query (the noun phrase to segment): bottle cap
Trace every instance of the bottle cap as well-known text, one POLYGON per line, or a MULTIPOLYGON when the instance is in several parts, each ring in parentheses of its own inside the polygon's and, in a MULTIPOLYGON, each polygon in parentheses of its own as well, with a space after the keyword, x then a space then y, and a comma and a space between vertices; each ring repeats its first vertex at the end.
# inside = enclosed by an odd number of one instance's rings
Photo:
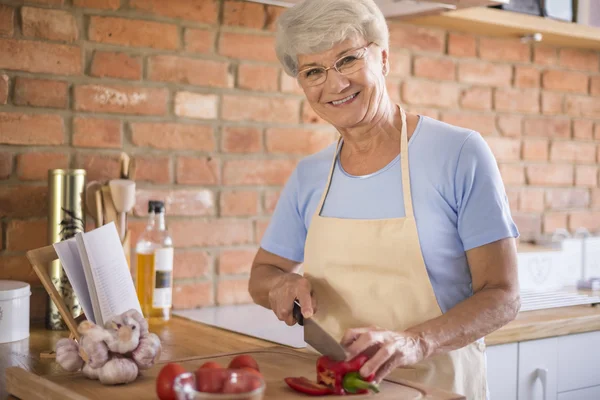
POLYGON ((148 212, 150 213, 152 212, 157 213, 164 212, 164 202, 162 201, 154 200, 150 200, 148 203, 148 212))

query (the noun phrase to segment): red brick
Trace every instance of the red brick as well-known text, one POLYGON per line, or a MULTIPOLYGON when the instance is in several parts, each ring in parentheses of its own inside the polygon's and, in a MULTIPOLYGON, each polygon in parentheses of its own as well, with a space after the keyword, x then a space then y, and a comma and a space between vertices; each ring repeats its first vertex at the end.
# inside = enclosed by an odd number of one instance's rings
POLYGON ((587 208, 590 204, 590 192, 586 189, 570 188, 568 189, 548 189, 546 192, 546 203, 551 209, 556 210, 576 208, 587 208))
POLYGON ((577 165, 575 171, 575 186, 594 187, 598 186, 598 167, 590 165, 577 165))
POLYGON ((148 215, 148 204, 149 200, 159 200, 164 202, 167 216, 215 216, 215 197, 212 191, 204 189, 176 189, 172 190, 164 189, 136 189, 136 203, 133 210, 134 215, 145 217, 148 215))
POLYGON ((213 24, 217 22, 219 7, 219 0, 170 0, 166 2, 163 0, 130 0, 130 7, 142 11, 162 16, 178 19, 190 20, 197 22, 213 24))
POLYGON ((460 96, 460 104, 462 108, 477 110, 491 110, 492 106, 492 92, 491 88, 478 87, 474 86, 463 90, 460 96))
POLYGON ((595 126, 594 127, 594 139, 599 140, 600 140, 600 122, 596 122, 595 126))
POLYGON ((563 111, 564 95, 558 93, 546 92, 542 92, 541 100, 542 106, 542 113, 546 115, 562 115, 563 111))
POLYGON ((217 288, 217 304, 220 305, 245 304, 252 303, 252 299, 248 291, 248 278, 237 280, 219 280, 217 288))
POLYGON ((21 7, 22 32, 25 37, 29 37, 50 40, 72 42, 78 40, 78 27, 74 15, 67 11, 46 9, 27 7, 21 7))
POLYGON ((564 48, 559 50, 559 65, 566 68, 577 70, 598 72, 599 66, 599 57, 597 52, 570 48, 564 48))
POLYGON ((209 157, 197 157, 181 156, 177 159, 176 182, 179 184, 202 185, 216 185, 220 183, 219 160, 209 157))
POLYGON ((448 54, 453 56, 460 57, 476 57, 477 49, 477 44, 476 37, 472 35, 459 33, 451 32, 448 37, 448 54))
POLYGON ((411 54, 406 51, 395 50, 389 54, 389 75, 393 77, 403 77, 410 76, 411 72, 411 54))
POLYGON ((48 176, 48 169, 61 169, 68 168, 69 160, 68 154, 62 153, 51 153, 35 151, 17 155, 17 165, 16 169, 19 179, 25 181, 33 180, 46 181, 48 176))
POLYGON ((518 228, 520 232, 520 240, 532 240, 538 238, 541 232, 541 217, 539 214, 521 213, 513 213, 513 217, 514 221, 518 228))
POLYGON ((273 153, 300 154, 308 155, 314 153, 323 149, 332 143, 334 139, 334 135, 329 131, 318 131, 295 128, 269 128, 266 132, 266 147, 268 152, 273 153))
POLYGON ((496 89, 494 99, 495 109, 499 111, 535 114, 540 112, 540 92, 534 89, 514 89, 496 89))
POLYGON ((415 115, 427 116, 434 119, 440 119, 440 111, 436 109, 432 108, 415 106, 409 106, 411 107, 406 107, 405 110, 407 112, 417 114, 415 115))
POLYGON ((9 84, 10 86, 9 78, 7 75, 3 74, 1 75, 0 76, 0 105, 3 105, 7 103, 9 90, 9 84))
POLYGON ((529 136, 556 138, 570 138, 571 132, 570 120, 564 119, 545 117, 533 117, 525 119, 524 125, 524 135, 529 136))
POLYGON ((145 115, 165 115, 167 111, 167 106, 168 90, 165 88, 145 88, 132 86, 116 85, 80 85, 76 86, 74 91, 75 103, 75 110, 79 111, 113 113, 145 115))
POLYGON ((206 282, 201 282, 189 284, 183 284, 175 283, 173 289, 173 309, 192 309, 206 306, 210 306, 214 304, 213 297, 213 283, 208 281, 206 282))
POLYGON ((220 254, 218 270, 219 275, 226 275, 245 274, 250 272, 256 252, 256 249, 234 249, 230 250, 222 250, 220 254))
POLYGON ((543 73, 542 78, 543 88, 548 89, 562 91, 583 93, 587 93, 588 89, 588 75, 579 72, 575 72, 555 70, 548 70, 543 73))
POLYGON ((5 69, 36 73, 45 73, 67 75, 81 74, 83 62, 80 48, 76 46, 48 43, 36 41, 30 41, 6 39, 0 39, 0 54, 9 55, 4 57, 0 57, 0 69, 5 69))
POLYGON ((522 156, 523 160, 528 161, 547 161, 549 157, 549 141, 545 139, 525 139, 523 142, 523 151, 522 156))
POLYGON ((100 180, 105 180, 114 179, 120 175, 120 159, 119 155, 89 154, 78 154, 75 159, 75 168, 82 168, 87 170, 87 181, 100 180))
POLYGON ((577 119, 573 121, 573 137, 576 139, 593 139, 593 134, 594 122, 591 120, 587 120, 577 119))
POLYGON ((516 188, 506 188, 505 190, 506 192, 509 204, 509 208, 514 211, 514 210, 518 210, 519 206, 520 198, 520 190, 516 188))
POLYGON ((467 62, 461 62, 458 66, 458 79, 460 82, 477 85, 502 86, 510 86, 512 82, 512 67, 509 65, 501 65, 478 61, 469 61, 467 62))
POLYGON ((441 115, 441 121, 457 126, 474 130, 484 135, 494 134, 495 129, 495 120, 494 115, 488 114, 481 114, 461 112, 446 112, 441 115))
POLYGON ((148 62, 148 79, 156 81, 171 82, 201 86, 218 87, 233 87, 233 77, 228 73, 229 65, 227 62, 193 59, 168 55, 157 55, 149 57, 148 62))
POLYGON ((65 0, 30 0, 27 2, 33 3, 49 5, 63 5, 65 2, 65 0))
POLYGON ((265 232, 269 225, 269 219, 265 219, 263 220, 259 220, 255 221, 254 231, 255 239, 255 243, 259 245, 265 232))
POLYGON ((592 197, 591 204, 592 208, 596 209, 600 209, 600 188, 594 188, 596 189, 592 189, 592 197))
POLYGON ((457 85, 450 83, 443 83, 421 80, 417 81, 413 80, 409 80, 402 83, 402 99, 408 104, 430 106, 445 108, 453 108, 457 107, 460 93, 457 85))
MULTIPOLYGON (((2 267, 0 270, 0 275, 1 279, 22 281, 27 282, 33 285, 39 285, 40 283, 39 279, 34 271, 25 255, 26 254, 13 255, 9 255, 0 255, 0 264, 2 267)), ((29 317, 33 317, 34 309, 33 311, 34 304, 30 303, 30 307, 32 315, 29 317)), ((35 300, 31 299, 30 301, 32 302, 35 300)), ((47 294, 45 298, 47 301, 47 294)))
POLYGON ((47 219, 37 220, 13 220, 8 222, 6 229, 6 249, 10 251, 26 251, 42 247, 48 244, 47 239, 47 219))
POLYGON ((510 114, 503 115, 497 115, 497 126, 499 131, 503 136, 514 137, 520 137, 522 133, 523 117, 518 115, 510 114))
POLYGON ((222 32, 219 38, 218 49, 220 55, 234 58, 252 60, 267 62, 278 62, 275 51, 275 41, 273 36, 254 35, 230 32, 222 32))
POLYGON ((214 52, 215 38, 215 32, 201 29, 186 28, 184 36, 184 43, 186 51, 197 53, 206 54, 214 52))
POLYGON ((175 114, 178 116, 199 119, 217 119, 218 96, 214 94, 203 94, 188 92, 178 92, 175 96, 175 114))
POLYGON ((270 160, 231 160, 225 162, 223 170, 223 183, 226 185, 283 185, 288 179, 295 167, 295 160, 272 159, 270 160))
POLYGON ((596 147, 588 143, 581 143, 570 141, 554 141, 551 146, 550 153, 550 161, 564 161, 581 162, 585 163, 587 162, 594 163, 596 160, 596 147))
POLYGON ((558 229, 567 229, 567 213, 545 213, 543 217, 543 233, 548 233, 552 234, 558 229))
POLYGON ((131 140, 134 145, 144 147, 149 147, 166 150, 177 150, 214 151, 215 147, 215 142, 213 128, 206 125, 167 123, 150 123, 137 122, 130 125, 132 134, 131 140))
POLYGON ((241 64, 238 68, 238 87, 242 89, 246 89, 255 91, 276 92, 278 88, 278 68, 271 66, 251 64, 241 64))
POLYGON ((277 20, 282 13, 286 10, 286 8, 278 6, 267 5, 266 10, 266 18, 265 29, 269 31, 274 32, 277 27, 277 20))
POLYGON ((558 64, 558 54, 556 48, 542 45, 534 46, 534 61, 536 64, 547 65, 551 65, 553 66, 558 64))
MULTIPOLYGON (((13 155, 9 152, 5 151, 0 153, 0 180, 8 179, 11 176, 13 167, 13 155)), ((0 242, 1 240, 1 232, 0 234, 0 242)), ((0 250, 2 247, 0 244, 0 250)), ((2 230, 0 228, 0 233, 2 230)))
POLYGON ((258 211, 259 197, 257 191, 222 191, 220 197, 220 216, 256 216, 258 211))
POLYGON ((121 0, 73 0, 73 4, 77 7, 90 8, 104 9, 115 10, 119 9, 121 4, 121 0))
POLYGON ((223 127, 221 147, 222 151, 232 153, 254 153, 262 151, 262 133, 260 129, 252 127, 223 127))
POLYGON ((416 56, 414 60, 414 76, 432 79, 443 80, 455 80, 456 74, 456 65, 454 60, 435 57, 421 56, 416 56))
POLYGON ((264 198, 264 202, 263 206, 264 210, 267 214, 272 214, 275 210, 277 203, 279 200, 281 192, 279 191, 269 191, 265 193, 264 198))
POLYGON ((600 118, 600 103, 597 99, 593 97, 573 95, 567 95, 565 102, 565 112, 569 115, 576 117, 581 117, 600 118))
POLYGON ((537 68, 533 67, 525 66, 515 66, 515 87, 522 88, 536 88, 540 86, 540 72, 537 68))
POLYGON ((95 51, 93 57, 91 66, 90 75, 97 77, 104 78, 108 77, 135 80, 140 80, 142 76, 142 62, 141 57, 129 55, 124 53, 118 52, 95 51))
POLYGON ((136 181, 140 182, 143 181, 161 184, 171 183, 170 162, 170 157, 159 157, 155 156, 141 157, 135 156, 136 168, 136 181))
POLYGON ((593 96, 600 96, 600 76, 593 76, 589 79, 591 80, 590 87, 590 94, 593 96))
POLYGON ((14 33, 14 8, 6 5, 0 5, 0 36, 12 37, 14 33))
POLYGON ((521 185, 525 183, 525 174, 524 167, 518 164, 509 164, 499 163, 499 168, 503 181, 504 185, 521 185))
POLYGON ((223 219, 209 220, 187 219, 177 219, 170 222, 170 230, 174 241, 179 248, 196 247, 229 246, 237 245, 250 244, 252 240, 252 224, 250 220, 244 219, 223 219))
POLYGON ((73 121, 73 137, 72 142, 73 146, 78 147, 105 148, 122 148, 122 128, 120 120, 114 120, 85 117, 75 117, 73 121))
POLYGON ((301 122, 311 124, 329 124, 325 120, 320 117, 314 110, 308 101, 304 101, 302 107, 302 118, 301 122))
POLYGON ((174 279, 181 279, 200 278, 207 277, 210 273, 211 267, 213 260, 209 253, 205 251, 193 250, 189 250, 183 251, 177 250, 174 255, 173 270, 173 275, 174 279))
POLYGON ((528 212, 540 212, 544 211, 544 190, 540 189, 533 189, 527 188, 522 190, 520 196, 520 200, 519 211, 528 212))
POLYGON ((64 126, 62 117, 58 115, 42 114, 26 114, 20 113, 0 112, 0 144, 25 145, 59 145, 65 143, 64 126))
POLYGON ((582 227, 587 229, 593 232, 597 232, 598 228, 600 225, 600 212, 586 211, 574 211, 569 213, 568 229, 572 232, 582 227))
POLYGON ((403 24, 389 23, 390 41, 390 48, 396 47, 413 51, 422 51, 442 53, 445 49, 445 32, 440 29, 435 29, 403 24))
POLYGON ((63 81, 59 81, 36 79, 17 77, 15 81, 15 86, 13 98, 14 105, 41 107, 58 108, 67 108, 68 104, 68 83, 63 81))
POLYGON ((531 50, 529 45, 521 43, 518 39, 502 39, 481 37, 479 40, 479 54, 480 58, 489 60, 507 62, 529 62, 531 59, 531 50))
MULTIPOLYGON (((600 145, 597 150, 597 161, 600 162, 600 145)), ((600 186, 600 181, 599 184, 600 186)))
POLYGON ((291 77, 282 71, 281 74, 281 92, 288 93, 303 95, 304 93, 303 89, 302 89, 297 80, 293 77, 291 77))
POLYGON ((487 143, 491 149, 496 159, 501 162, 506 161, 516 161, 520 160, 521 148, 521 139, 516 139, 500 137, 486 137, 485 139, 487 143))
POLYGON ((223 119, 231 121, 245 121, 279 123, 298 123, 300 101, 296 99, 279 97, 244 96, 232 95, 223 95, 222 114, 223 119))
POLYGON ((133 47, 146 47, 171 50, 179 48, 179 40, 178 27, 173 24, 155 22, 112 17, 95 16, 91 16, 89 26, 88 35, 90 41, 111 44, 133 47))
POLYGON ((574 174, 573 166, 564 164, 557 165, 543 164, 537 165, 530 165, 526 167, 527 180, 529 185, 550 186, 572 186, 574 174))
POLYGON ((43 217, 47 218, 48 207, 47 206, 48 199, 47 194, 47 185, 40 186, 20 185, 2 185, 0 188, 0 217, 23 218, 43 217))
POLYGON ((266 15, 265 8, 263 4, 235 0, 225 0, 223 8, 223 25, 236 26, 254 29, 261 29, 265 26, 266 15))

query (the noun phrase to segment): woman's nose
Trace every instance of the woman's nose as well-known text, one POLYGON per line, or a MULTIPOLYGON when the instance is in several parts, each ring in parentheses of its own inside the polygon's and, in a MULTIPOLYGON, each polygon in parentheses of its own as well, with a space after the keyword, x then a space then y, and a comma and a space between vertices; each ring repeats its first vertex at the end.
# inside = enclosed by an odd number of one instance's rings
POLYGON ((350 85, 350 80, 345 76, 341 74, 333 68, 327 71, 327 75, 325 83, 327 90, 332 93, 338 93, 342 91, 350 85))

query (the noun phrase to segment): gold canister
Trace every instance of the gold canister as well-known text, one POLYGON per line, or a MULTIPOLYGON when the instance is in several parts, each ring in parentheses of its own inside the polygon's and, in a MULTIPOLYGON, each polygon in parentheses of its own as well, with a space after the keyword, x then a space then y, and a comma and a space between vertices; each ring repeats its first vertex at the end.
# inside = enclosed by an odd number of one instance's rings
MULTIPOLYGON (((85 231, 85 203, 86 169, 50 169, 48 173, 48 240, 50 245, 74 237, 77 233, 85 231)), ((59 260, 55 260, 49 266, 48 273, 58 292, 62 297, 73 318, 79 317, 82 313, 82 308, 66 275, 59 260)), ((46 328, 53 330, 64 330, 68 329, 52 299, 48 299, 48 308, 46 316, 46 328)))

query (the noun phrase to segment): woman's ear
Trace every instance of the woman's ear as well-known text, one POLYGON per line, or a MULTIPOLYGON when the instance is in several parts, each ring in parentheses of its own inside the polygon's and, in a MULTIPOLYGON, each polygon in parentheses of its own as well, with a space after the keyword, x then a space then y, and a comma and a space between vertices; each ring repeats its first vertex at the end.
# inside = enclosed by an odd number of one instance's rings
POLYGON ((389 72, 390 68, 389 62, 388 51, 385 49, 384 48, 381 52, 382 60, 382 71, 384 76, 387 76, 389 72))

